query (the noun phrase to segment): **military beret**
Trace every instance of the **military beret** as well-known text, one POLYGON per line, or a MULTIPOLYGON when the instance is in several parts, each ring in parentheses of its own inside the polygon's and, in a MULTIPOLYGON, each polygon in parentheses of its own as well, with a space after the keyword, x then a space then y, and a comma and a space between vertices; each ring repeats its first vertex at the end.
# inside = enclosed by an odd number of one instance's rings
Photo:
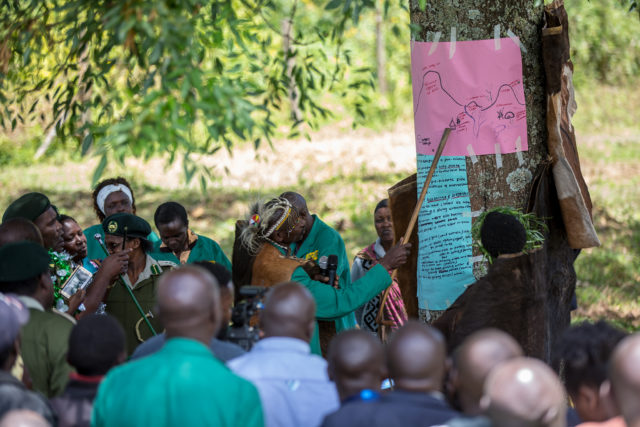
POLYGON ((106 218, 101 224, 105 234, 125 237, 125 229, 127 237, 138 238, 146 238, 152 231, 148 222, 141 218, 135 215, 127 213, 116 213, 106 218))
POLYGON ((6 244, 0 248, 0 282, 15 282, 30 279, 38 276, 49 269, 50 257, 47 251, 41 246, 35 243, 28 241, 20 241, 6 244))
POLYGON ((31 192, 22 196, 9 205, 5 211, 2 220, 3 222, 9 219, 16 218, 25 218, 33 222, 34 221, 51 206, 50 200, 43 193, 31 192))

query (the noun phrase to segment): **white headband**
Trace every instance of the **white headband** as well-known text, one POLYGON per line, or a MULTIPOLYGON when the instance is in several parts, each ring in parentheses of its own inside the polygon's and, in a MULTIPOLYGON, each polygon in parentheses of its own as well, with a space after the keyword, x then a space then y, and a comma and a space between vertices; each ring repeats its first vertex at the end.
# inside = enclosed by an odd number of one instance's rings
POLYGON ((101 212, 105 214, 104 208, 104 204, 107 197, 111 194, 115 192, 121 191, 127 195, 131 203, 133 203, 133 199, 132 194, 130 190, 126 185, 120 184, 113 185, 108 185, 102 188, 98 193, 96 198, 96 202, 101 212))

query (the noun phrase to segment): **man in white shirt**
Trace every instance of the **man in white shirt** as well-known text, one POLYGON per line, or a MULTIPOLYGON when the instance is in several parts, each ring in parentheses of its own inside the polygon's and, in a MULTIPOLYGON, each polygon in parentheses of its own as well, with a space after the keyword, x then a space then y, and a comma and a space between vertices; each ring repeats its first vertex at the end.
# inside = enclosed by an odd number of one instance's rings
POLYGON ((236 374, 252 382, 258 389, 263 406, 266 426, 319 426, 325 415, 336 410, 340 404, 334 383, 328 379, 326 360, 311 354, 309 344, 314 330, 315 314, 315 302, 308 290, 294 281, 274 286, 267 295, 264 309, 261 314, 261 327, 265 337, 248 353, 226 363, 236 374))

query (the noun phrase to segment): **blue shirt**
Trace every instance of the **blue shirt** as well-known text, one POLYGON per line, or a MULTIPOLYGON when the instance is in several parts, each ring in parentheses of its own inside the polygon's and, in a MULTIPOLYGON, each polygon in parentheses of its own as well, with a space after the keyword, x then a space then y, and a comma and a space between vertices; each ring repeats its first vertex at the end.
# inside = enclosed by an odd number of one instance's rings
POLYGON ((318 426, 326 415, 338 409, 339 400, 335 384, 328 379, 326 360, 310 353, 309 343, 298 339, 285 337, 272 337, 263 339, 256 344, 249 353, 229 361, 227 365, 238 375, 252 382, 258 389, 264 412, 265 425, 269 427, 282 426, 318 426))

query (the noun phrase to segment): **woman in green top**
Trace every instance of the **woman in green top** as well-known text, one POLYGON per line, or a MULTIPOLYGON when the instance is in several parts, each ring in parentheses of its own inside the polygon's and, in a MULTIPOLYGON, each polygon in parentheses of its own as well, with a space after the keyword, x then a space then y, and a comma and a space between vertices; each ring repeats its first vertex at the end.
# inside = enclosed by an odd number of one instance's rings
MULTIPOLYGON (((102 260, 107 256, 94 236, 98 234, 104 242, 105 236, 101 224, 104 219, 109 216, 116 213, 129 213, 135 215, 136 211, 135 200, 131 186, 125 178, 119 177, 102 180, 96 187, 92 195, 94 207, 99 223, 87 228, 83 232, 87 239, 87 258, 102 260)), ((152 231, 146 238, 153 244, 160 241, 159 237, 152 231)))
MULTIPOLYGON (((365 276, 345 288, 335 288, 327 283, 319 281, 320 277, 315 274, 312 279, 302 266, 295 268, 287 279, 303 284, 313 294, 317 306, 316 319, 329 320, 334 320, 351 312, 363 304, 391 284, 391 278, 387 270, 394 270, 406 262, 411 245, 401 243, 390 249, 378 265, 370 269, 365 276)), ((247 223, 240 236, 243 245, 251 255, 258 256, 260 252, 268 246, 277 248, 282 255, 289 255, 289 244, 300 240, 300 233, 304 233, 304 227, 297 227, 299 219, 298 213, 288 200, 283 198, 276 198, 263 205, 258 203, 252 206, 247 223)), ((312 353, 320 354, 317 324, 311 344, 312 353)), ((283 257, 281 259, 275 258, 271 261, 276 264, 281 260, 290 261, 283 257)))

